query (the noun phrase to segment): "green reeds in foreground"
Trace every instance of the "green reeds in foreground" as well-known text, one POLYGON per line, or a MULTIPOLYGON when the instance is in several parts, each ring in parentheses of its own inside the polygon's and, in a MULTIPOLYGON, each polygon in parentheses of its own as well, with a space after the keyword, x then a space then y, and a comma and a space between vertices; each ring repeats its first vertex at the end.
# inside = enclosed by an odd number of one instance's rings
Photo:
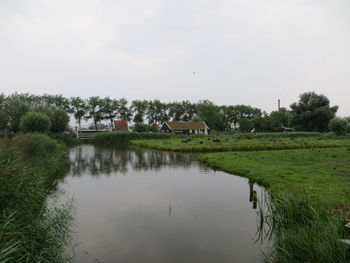
POLYGON ((266 261, 269 262, 287 263, 296 262, 333 263, 350 262, 347 253, 347 248, 339 240, 344 234, 343 219, 344 217, 343 212, 326 209, 322 203, 305 195, 297 197, 291 194, 285 194, 271 200, 269 210, 274 229, 274 239, 273 250, 271 254, 267 256, 266 261))
POLYGON ((10 140, 0 141, 0 263, 16 262, 66 262, 69 258, 63 253, 65 245, 69 240, 72 207, 71 203, 60 207, 48 205, 47 198, 54 189, 56 179, 59 171, 64 171, 67 164, 66 148, 47 136, 38 134, 30 134, 18 136, 10 140))

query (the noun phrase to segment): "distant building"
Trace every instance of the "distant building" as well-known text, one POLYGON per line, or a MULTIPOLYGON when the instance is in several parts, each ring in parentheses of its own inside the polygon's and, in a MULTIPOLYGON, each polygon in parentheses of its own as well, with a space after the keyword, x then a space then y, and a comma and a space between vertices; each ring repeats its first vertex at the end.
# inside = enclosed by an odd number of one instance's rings
POLYGON ((160 132, 172 133, 179 134, 205 134, 207 135, 209 131, 209 127, 205 124, 206 123, 202 121, 200 122, 164 122, 160 129, 160 132))
POLYGON ((126 121, 120 120, 116 120, 115 122, 114 120, 114 125, 113 132, 128 132, 130 131, 128 126, 128 122, 126 121))

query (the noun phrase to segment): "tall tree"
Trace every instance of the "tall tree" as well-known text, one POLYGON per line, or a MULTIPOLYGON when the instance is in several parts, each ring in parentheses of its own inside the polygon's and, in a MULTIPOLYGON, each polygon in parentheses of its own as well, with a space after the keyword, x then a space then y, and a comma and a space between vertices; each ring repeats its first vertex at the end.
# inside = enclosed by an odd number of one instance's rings
POLYGON ((161 102, 157 99, 148 102, 148 107, 146 113, 146 114, 148 121, 149 124, 152 125, 162 122, 166 121, 169 119, 167 113, 167 104, 161 102))
POLYGON ((185 113, 184 104, 182 103, 177 102, 173 102, 168 105, 168 113, 169 119, 171 119, 173 121, 181 121, 183 116, 185 113))
POLYGON ((103 118, 109 120, 111 124, 111 127, 113 127, 113 120, 117 117, 119 105, 118 104, 118 100, 114 99, 109 99, 111 98, 107 97, 101 100, 102 104, 101 106, 101 110, 103 114, 103 118))
POLYGON ((224 119, 224 115, 220 112, 220 107, 216 105, 214 105, 212 101, 207 100, 203 100, 198 102, 197 107, 197 111, 198 115, 208 126, 211 130, 219 131, 223 131, 225 129, 225 125, 223 119, 224 119))
POLYGON ((133 102, 132 100, 131 108, 134 115, 134 116, 133 120, 135 124, 142 124, 144 121, 144 117, 146 113, 148 106, 148 102, 145 100, 134 100, 133 102))
POLYGON ((81 124, 81 121, 86 114, 87 108, 86 102, 82 99, 79 97, 71 97, 70 99, 71 111, 75 119, 79 126, 80 128, 81 124))
POLYGON ((274 132, 275 131, 280 131, 281 128, 285 127, 289 127, 290 119, 290 114, 288 111, 284 110, 279 110, 281 111, 275 111, 271 112, 270 116, 271 126, 274 132))
POLYGON ((101 109, 103 103, 99 96, 92 96, 94 97, 90 97, 87 101, 87 115, 84 117, 87 119, 93 119, 95 129, 97 130, 97 126, 100 121, 103 120, 103 113, 101 109))
POLYGON ((118 117, 122 120, 126 121, 130 121, 131 119, 132 113, 129 107, 128 106, 128 101, 124 98, 122 98, 118 100, 118 117))
POLYGON ((15 96, 11 96, 7 97, 4 103, 4 112, 6 116, 7 120, 7 127, 8 131, 13 132, 15 133, 19 131, 19 125, 21 117, 29 111, 29 105, 22 101, 18 98, 15 96))
POLYGON ((223 106, 221 110, 224 116, 224 118, 226 130, 230 130, 231 126, 238 127, 238 123, 240 119, 244 118, 249 119, 257 118, 262 116, 262 113, 260 109, 252 107, 249 105, 232 105, 228 106, 223 106))
POLYGON ((335 115, 339 107, 337 106, 330 107, 330 102, 328 98, 324 95, 319 95, 314 92, 307 92, 300 95, 299 102, 295 103, 290 106, 292 115, 291 123, 297 130, 306 131, 318 131, 320 132, 327 131, 329 122, 335 115))
POLYGON ((181 118, 181 121, 190 121, 192 118, 196 113, 196 104, 194 104, 187 100, 181 102, 181 106, 183 109, 183 114, 181 118))

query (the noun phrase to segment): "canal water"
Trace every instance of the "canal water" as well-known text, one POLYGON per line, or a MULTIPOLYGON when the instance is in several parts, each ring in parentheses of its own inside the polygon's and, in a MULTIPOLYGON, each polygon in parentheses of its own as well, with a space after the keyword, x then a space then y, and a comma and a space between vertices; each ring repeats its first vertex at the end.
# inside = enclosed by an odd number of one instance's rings
POLYGON ((76 209, 74 216, 74 240, 68 250, 74 257, 73 262, 78 263, 98 262, 105 263, 117 262, 122 263, 158 263, 188 263, 263 262, 263 253, 268 245, 261 242, 261 233, 259 226, 259 210, 253 196, 263 196, 263 189, 244 178, 213 170, 198 163, 192 155, 120 148, 101 148, 89 145, 84 145, 71 148, 69 156, 71 163, 70 171, 59 185, 60 202, 73 198, 76 209))

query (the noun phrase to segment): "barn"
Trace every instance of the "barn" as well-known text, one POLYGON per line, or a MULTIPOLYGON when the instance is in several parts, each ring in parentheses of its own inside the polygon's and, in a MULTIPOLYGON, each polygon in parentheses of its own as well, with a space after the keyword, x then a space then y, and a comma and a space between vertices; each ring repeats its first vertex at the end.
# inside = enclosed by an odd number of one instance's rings
POLYGON ((179 134, 206 134, 206 136, 209 132, 209 127, 205 124, 206 123, 202 121, 200 122, 164 122, 160 129, 160 132, 172 133, 179 134))

